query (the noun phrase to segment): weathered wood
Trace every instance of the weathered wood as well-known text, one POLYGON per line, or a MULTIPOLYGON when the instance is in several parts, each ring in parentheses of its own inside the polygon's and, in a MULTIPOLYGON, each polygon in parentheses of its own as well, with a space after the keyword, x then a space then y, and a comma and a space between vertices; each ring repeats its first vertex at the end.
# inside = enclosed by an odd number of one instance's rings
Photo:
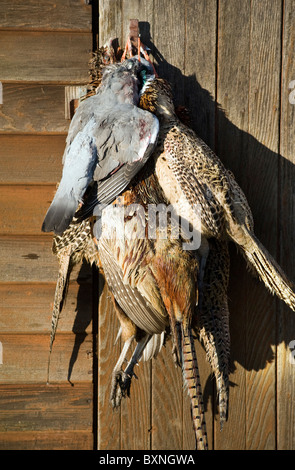
POLYGON ((29 432, 31 431, 19 432, 8 432, 0 433, 0 450, 93 450, 93 434, 89 431, 82 431, 41 431, 29 432))
MULTIPOLYGON (((185 46, 184 67, 182 71, 182 77, 184 93, 184 100, 182 104, 188 108, 192 127, 203 140, 213 149, 215 148, 215 108, 216 66, 216 48, 217 6, 216 0, 204 0, 196 2, 190 0, 185 3, 185 46)), ((205 414, 207 427, 209 449, 213 449, 214 428, 213 430, 214 411, 212 407, 214 392, 214 381, 211 376, 211 369, 207 361, 204 352, 198 342, 196 342, 197 355, 206 410, 205 414)), ((184 437, 184 449, 195 449, 195 439, 191 424, 191 416, 187 391, 184 390, 186 405, 186 419, 183 417, 184 437)))
POLYGON ((183 414, 183 387, 182 372, 180 367, 176 367, 172 358, 172 346, 170 340, 161 352, 156 360, 153 361, 152 376, 152 381, 153 385, 152 392, 152 417, 151 450, 180 450, 183 446, 183 424, 182 420, 183 414))
MULTIPOLYGON (((108 289, 104 284, 103 278, 101 275, 99 279, 100 291, 99 301, 98 322, 98 381, 97 385, 98 389, 98 422, 97 426, 98 432, 98 437, 97 448, 100 450, 117 450, 121 449, 121 409, 112 410, 109 400, 111 389, 111 377, 112 371, 119 357, 121 344, 120 340, 115 344, 116 339, 119 328, 119 323, 115 315, 108 289)), ((135 425, 133 431, 129 428, 127 433, 136 433, 135 425)))
MULTIPOLYGON (((49 335, 25 334, 0 334, 0 340, 2 344, 3 352, 3 363, 0 372, 0 383, 11 384, 46 383, 47 377, 47 366, 50 336, 49 335)), ((50 375, 50 382, 66 382, 68 379, 75 384, 77 382, 92 382, 92 336, 81 334, 76 335, 57 333, 51 356, 50 375)))
POLYGON ((203 0, 196 2, 193 0, 186 1, 186 18, 184 72, 182 79, 184 83, 184 100, 183 104, 188 108, 191 120, 191 124, 193 128, 202 139, 213 149, 215 148, 215 104, 214 100, 215 96, 216 80, 216 52, 217 0, 203 0))
MULTIPOLYGON (((251 26, 245 29, 246 23, 240 27, 238 31, 245 31, 245 51, 250 57, 243 62, 241 48, 237 48, 238 53, 236 64, 232 55, 233 48, 228 46, 231 56, 221 56, 222 47, 219 47, 219 58, 225 60, 224 96, 227 100, 220 103, 226 112, 231 109, 226 131, 225 116, 219 131, 218 149, 222 148, 222 154, 227 154, 227 161, 232 161, 232 168, 245 191, 253 211, 256 224, 256 233, 271 253, 275 256, 276 238, 277 164, 278 122, 280 62, 280 47, 281 7, 275 2, 263 4, 256 2, 247 3, 241 1, 239 11, 224 16, 233 27, 225 29, 231 36, 237 29, 238 21, 244 16, 251 20, 251 26), (233 137, 237 134, 241 144, 237 148, 231 147, 239 141, 233 137), (232 96, 233 101, 237 98, 237 105, 232 104, 228 99, 232 96), (231 81, 232 65, 236 74, 231 81), (246 15, 241 15, 242 8, 246 8, 246 15), (234 91, 240 81, 240 88, 234 91), (238 102, 242 95, 243 103, 238 102), (248 83, 244 73, 248 74, 248 83), (237 128, 231 124, 237 124, 237 128)), ((240 322, 236 331, 243 330, 245 354, 243 358, 239 353, 242 367, 247 370, 245 378, 245 388, 242 403, 245 408, 242 412, 242 421, 245 427, 240 434, 230 432, 234 439, 239 438, 238 447, 252 449, 275 448, 275 405, 274 401, 275 367, 271 345, 275 342, 275 302, 266 291, 262 284, 250 277, 245 283, 239 273, 237 277, 245 288, 246 297, 240 296, 236 305, 247 322, 240 322)), ((237 406, 231 396, 230 406, 236 414, 237 406)), ((218 82, 218 91, 222 86, 221 77, 218 82)), ((237 2, 232 2, 231 7, 238 7, 237 2)), ((242 352, 242 341, 237 348, 242 352)), ((233 426, 238 429, 237 425, 231 420, 233 426)), ((241 45, 243 35, 239 34, 241 45)), ((235 383, 236 374, 231 378, 235 383)), ((234 282, 236 290, 240 288, 234 282)), ((235 320, 231 320, 232 328, 235 320)), ((222 432, 222 440, 226 437, 222 432)), ((225 37, 221 35, 222 42, 225 37)))
MULTIPOLYGON (((280 222, 280 235, 279 242, 281 263, 291 280, 295 281, 295 266, 294 259, 295 235, 294 192, 295 170, 295 154, 294 135, 295 117, 294 86, 291 82, 295 79, 295 65, 294 61, 295 45, 295 0, 285 0, 284 5, 284 20, 282 58, 282 79, 280 129, 280 204, 279 208, 280 222)), ((278 343, 279 342, 277 354, 278 360, 277 389, 277 445, 279 450, 295 449, 295 441, 294 402, 295 390, 294 385, 295 381, 294 348, 295 330, 294 312, 280 304, 279 315, 278 343)))
MULTIPOLYGON (((19 284, 0 284, 0 296, 1 300, 0 309, 0 333, 45 333, 49 334, 51 329, 51 319, 55 287, 54 283, 48 284, 31 284, 27 283, 19 284)), ((91 300, 92 292, 92 284, 89 282, 80 283, 72 281, 69 286, 66 303, 63 308, 58 325, 58 332, 69 332, 82 333, 84 332, 91 333, 92 327, 92 304, 91 300)))
POLYGON ((0 185, 0 204, 2 208, 0 219, 0 235, 6 235, 10 234, 17 235, 42 235, 41 227, 46 213, 48 209, 56 191, 56 186, 47 185, 43 186, 35 185, 20 185, 16 186, 12 185, 0 185))
POLYGON ((65 135, 44 136, 40 135, 0 135, 0 162, 1 168, 0 179, 0 183, 10 184, 15 183, 21 183, 25 184, 36 183, 40 184, 45 183, 55 184, 60 180, 62 172, 62 157, 65 146, 65 135))
MULTIPOLYGON (((98 442, 98 449, 150 449, 150 443, 151 371, 151 363, 140 364, 136 371, 138 375, 138 381, 134 379, 131 388, 130 400, 124 400, 121 406, 121 410, 113 413, 110 421, 109 400, 111 372, 119 355, 122 344, 114 345, 119 323, 116 319, 112 304, 108 298, 108 292, 105 288, 100 298, 99 311, 99 400, 98 427, 99 431, 98 442)), ((152 6, 153 2, 149 0, 145 2, 134 1, 126 2, 105 1, 100 3, 99 30, 99 46, 103 45, 109 38, 118 38, 120 46, 124 49, 129 31, 129 20, 135 18, 146 22, 148 10, 152 13, 152 6)), ((144 42, 144 26, 140 30, 144 42)))
MULTIPOLYGON (((256 0, 251 2, 251 41, 249 97, 249 126, 248 131, 252 138, 249 143, 248 168, 249 181, 248 186, 249 190, 248 199, 253 211, 256 235, 276 259, 277 239, 278 161, 280 89, 281 29, 282 20, 281 3, 267 0, 264 4, 256 0)), ((249 302, 247 312, 247 353, 246 357, 247 381, 246 410, 247 408, 246 443, 247 449, 274 449, 276 444, 276 423, 275 390, 276 368, 272 346, 276 339, 276 302, 260 282, 253 280, 248 286, 249 302)))
POLYGON ((131 450, 145 450, 150 448, 151 430, 151 373, 152 361, 144 362, 141 361, 135 369, 135 372, 138 379, 133 378, 130 395, 130 399, 124 400, 121 406, 121 443, 122 449, 131 450))
POLYGON ((46 83, 50 82, 73 83, 87 83, 88 79, 88 62, 90 58, 92 43, 92 37, 90 33, 71 33, 28 32, 0 31, 0 46, 1 50, 5 50, 5 55, 0 55, 0 81, 16 81, 41 82, 46 83))
POLYGON ((92 24, 91 11, 91 6, 83 0, 73 0, 69 1, 59 0, 43 0, 39 1, 33 0, 29 0, 25 2, 21 0, 2 0, 0 4, 0 29, 12 29, 17 31, 26 30, 71 31, 90 32, 92 24))
POLYGON ((63 430, 74 431, 92 431, 92 410, 93 388, 91 383, 78 383, 72 386, 68 383, 59 385, 26 384, 0 385, 0 405, 1 413, 0 432, 52 431, 54 430, 59 431, 63 430))
MULTIPOLYGON (((58 264, 56 256, 52 254, 51 245, 52 247, 52 237, 48 236, 40 237, 12 237, 0 237, 0 282, 16 283, 23 282, 48 283, 56 283, 58 268, 58 264)), ((75 267, 70 278, 73 280, 79 279, 79 282, 86 282, 91 280, 91 269, 86 265, 75 267)))
MULTIPOLYGON (((242 1, 224 2, 219 3, 218 26, 217 100, 218 104, 216 119, 216 152, 227 167, 233 171, 238 182, 244 190, 247 182, 248 174, 244 169, 244 162, 247 158, 248 100, 249 76, 250 22, 250 1, 242 1), (233 37, 237 43, 237 47, 233 47, 233 37), (235 34, 236 30, 240 31, 237 38, 235 34)), ((230 327, 231 341, 231 356, 235 369, 235 373, 230 375, 229 413, 228 421, 220 433, 218 419, 215 423, 214 432, 215 436, 214 449, 246 449, 245 425, 246 411, 245 405, 246 387, 245 367, 246 339, 246 319, 245 310, 247 303, 245 285, 247 281, 245 264, 235 253, 231 253, 231 276, 229 290, 230 327)))
POLYGON ((165 2, 165 8, 160 0, 154 0, 154 15, 152 29, 152 36, 157 52, 154 47, 154 54, 155 60, 158 65, 157 70, 160 76, 169 80, 173 88, 173 93, 175 98, 176 104, 183 104, 184 100, 184 84, 181 78, 184 67, 185 35, 185 26, 184 3, 173 0, 169 2, 165 2))
POLYGON ((3 83, 3 104, 0 111, 0 133, 22 133, 33 134, 37 133, 48 134, 63 134, 67 133, 69 125, 69 121, 65 119, 64 106, 64 99, 65 95, 64 86, 60 85, 55 86, 34 84, 13 84, 3 83))

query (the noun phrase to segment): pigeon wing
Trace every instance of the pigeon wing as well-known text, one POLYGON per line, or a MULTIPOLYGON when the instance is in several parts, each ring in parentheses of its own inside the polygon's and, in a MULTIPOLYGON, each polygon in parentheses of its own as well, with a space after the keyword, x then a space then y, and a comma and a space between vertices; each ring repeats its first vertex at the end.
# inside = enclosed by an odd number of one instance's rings
POLYGON ((135 107, 135 105, 122 109, 119 116, 113 116, 113 123, 106 126, 108 133, 100 132, 96 138, 97 150, 99 158, 93 177, 95 184, 85 203, 76 215, 82 219, 93 214, 97 205, 107 205, 114 201, 117 196, 126 188, 134 177, 142 168, 154 150, 156 145, 159 131, 159 121, 153 114, 135 107))

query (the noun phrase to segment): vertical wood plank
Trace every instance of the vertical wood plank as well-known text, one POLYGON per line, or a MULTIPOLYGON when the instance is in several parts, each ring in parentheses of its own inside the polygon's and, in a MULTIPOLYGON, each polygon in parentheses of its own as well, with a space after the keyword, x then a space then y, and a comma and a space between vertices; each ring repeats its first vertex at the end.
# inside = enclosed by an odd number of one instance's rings
MULTIPOLYGON (((100 372, 99 403, 100 412, 98 417, 99 441, 98 448, 103 449, 109 448, 130 450, 141 449, 150 449, 151 403, 151 363, 140 363, 138 370, 138 381, 133 379, 131 388, 130 399, 122 400, 121 409, 112 414, 112 420, 105 419, 105 415, 110 406, 108 402, 110 381, 106 387, 106 374, 110 378, 112 369, 115 363, 110 364, 106 359, 108 354, 117 360, 120 350, 120 342, 114 349, 113 342, 106 347, 106 332, 118 331, 118 321, 113 319, 115 315, 111 303, 100 299, 99 316, 99 325, 100 336, 99 347, 100 353, 99 368, 100 372), (100 304, 102 300, 104 307, 100 304)), ((100 2, 99 37, 99 46, 103 45, 111 38, 118 38, 119 44, 124 49, 129 29, 129 19, 136 18, 141 22, 140 31, 144 43, 146 36, 145 32, 149 29, 148 25, 152 24, 153 10, 153 1, 140 2, 135 0, 130 2, 122 1, 108 1, 100 2)), ((107 296, 107 292, 102 295, 107 296)))
MULTIPOLYGON (((243 169, 243 162, 247 157, 247 149, 249 66, 250 40, 250 1, 239 0, 219 3, 218 24, 218 52, 217 101, 220 106, 217 109, 217 139, 216 146, 218 154, 227 168, 233 171, 239 184, 244 187, 248 177, 243 169), (236 36, 236 31, 240 32, 236 36)), ((229 412, 228 420, 221 433, 216 425, 215 432, 215 449, 246 449, 245 425, 246 412, 245 405, 246 388, 245 363, 246 343, 245 338, 246 324, 245 309, 247 298, 244 289, 246 280, 245 273, 245 264, 235 254, 231 252, 231 273, 229 291, 230 326, 231 342, 231 356, 235 371, 230 377, 229 412)))
POLYGON ((151 373, 152 361, 144 362, 140 361, 139 365, 135 369, 137 380, 133 376, 130 394, 130 398, 123 400, 121 407, 122 408, 121 419, 121 435, 122 449, 127 450, 150 450, 151 432, 151 373))
MULTIPOLYGON (((249 133, 252 137, 249 143, 248 166, 248 199, 253 211, 256 235, 276 259, 277 237, 278 172, 279 115, 280 95, 281 27, 281 2, 266 1, 262 3, 254 0, 251 5, 251 41, 249 107, 249 133)), ((275 438, 276 430, 275 403, 275 371, 276 367, 273 347, 276 336, 276 301, 257 280, 251 279, 248 285, 247 334, 247 387, 246 404, 247 412, 246 443, 247 449, 274 449, 276 444, 275 438)))
POLYGON ((120 340, 115 346, 115 342, 118 330, 118 322, 115 316, 108 290, 101 276, 100 277, 99 284, 100 286, 98 324, 98 401, 97 449, 101 450, 117 450, 121 449, 121 436, 120 432, 121 420, 121 414, 120 410, 113 410, 109 401, 111 386, 111 374, 120 352, 120 340))
MULTIPOLYGON (((152 416, 153 431, 152 436, 152 449, 182 449, 184 445, 189 448, 194 440, 193 430, 191 436, 188 430, 191 430, 190 404, 184 391, 181 371, 174 367, 170 350, 168 345, 164 356, 158 359, 153 365, 152 416)), ((171 83, 176 104, 184 105, 184 91, 185 85, 184 78, 186 30, 186 2, 180 2, 176 0, 168 1, 162 1, 154 0, 154 18, 151 32, 152 36, 151 47, 159 76, 165 78, 171 83)))
MULTIPOLYGON (((185 14, 185 47, 184 66, 182 78, 184 86, 184 99, 183 103, 189 110, 192 127, 202 139, 213 149, 215 148, 215 100, 216 78, 216 36, 217 14, 217 0, 203 0, 196 2, 192 0, 187 0, 185 14)), ((201 346, 196 341, 196 348, 206 411, 206 419, 209 449, 213 449, 213 411, 212 407, 214 391, 214 383, 211 376, 211 368, 206 360, 206 356, 201 346)), ((192 430, 189 406, 185 406, 186 416, 184 420, 184 449, 195 449, 194 434, 192 430)), ((185 400, 187 400, 187 392, 184 390, 185 400)))
MULTIPOLYGON (((295 264, 293 255, 295 243, 294 189, 295 173, 295 150, 294 137, 295 115, 294 89, 295 71, 294 55, 295 51, 295 0, 286 0, 284 4, 282 62, 281 114, 280 139, 280 174, 281 178, 280 183, 280 261, 290 279, 295 280, 295 264)), ((295 448, 295 437, 294 404, 295 390, 294 386, 295 380, 294 345, 289 343, 295 339, 295 325, 294 312, 280 304, 279 332, 277 390, 277 411, 278 427, 277 431, 278 449, 290 450, 295 448)))
POLYGON ((203 140, 213 149, 215 145, 215 105, 216 73, 216 52, 217 0, 200 0, 196 2, 193 0, 186 0, 185 29, 185 41, 184 74, 183 78, 184 84, 184 104, 188 109, 190 114, 192 127, 203 140))
POLYGON ((153 33, 154 53, 155 61, 158 65, 157 70, 160 76, 169 80, 172 86, 175 99, 177 104, 183 104, 184 100, 184 85, 182 75, 184 68, 185 34, 185 2, 176 0, 154 0, 154 14, 153 33))
POLYGON ((153 388, 152 389, 152 435, 151 450, 181 450, 183 447, 183 425, 182 421, 183 411, 183 386, 182 373, 180 368, 175 366, 172 359, 172 352, 171 341, 164 347, 156 360, 153 360, 152 377, 153 388))

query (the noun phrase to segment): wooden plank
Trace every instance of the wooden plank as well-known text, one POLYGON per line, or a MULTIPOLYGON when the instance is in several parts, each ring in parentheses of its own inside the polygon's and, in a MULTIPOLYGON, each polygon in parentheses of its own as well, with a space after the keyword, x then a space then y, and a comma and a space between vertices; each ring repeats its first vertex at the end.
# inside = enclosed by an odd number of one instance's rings
POLYGON ((6 235, 10 234, 17 235, 40 235, 44 234, 41 230, 43 220, 56 191, 56 186, 47 185, 43 186, 35 185, 0 185, 0 203, 2 208, 0 220, 0 231, 1 235, 6 235))
POLYGON ((87 83, 88 79, 88 62, 91 56, 92 40, 92 35, 89 33, 72 33, 28 32, 0 31, 0 50, 6 53, 0 55, 0 81, 17 81, 40 82, 46 83, 51 82, 72 83, 74 84, 87 83))
POLYGON ((143 2, 139 0, 134 0, 131 2, 127 0, 122 0, 122 10, 123 14, 122 19, 122 27, 121 34, 122 46, 125 47, 126 41, 129 34, 130 19, 138 19, 139 23, 139 32, 141 35, 141 39, 146 46, 150 40, 150 36, 149 34, 150 28, 153 24, 154 20, 154 0, 147 0, 143 2))
MULTIPOLYGON (((46 383, 47 377, 47 364, 50 338, 49 335, 27 334, 0 334, 0 340, 2 344, 3 352, 3 364, 0 365, 0 383, 10 384, 15 383, 22 384, 35 383, 46 383)), ((81 334, 76 335, 72 334, 61 334, 56 334, 56 338, 51 356, 50 375, 50 382, 65 382, 69 380, 75 384, 77 382, 92 382, 92 336, 81 334)))
POLYGON ((125 48, 122 44, 122 30, 120 25, 122 25, 122 8, 121 1, 119 2, 115 0, 103 0, 99 6, 99 34, 98 41, 99 47, 102 47, 110 38, 114 39, 118 37, 121 48, 125 48))
POLYGON ((121 405, 121 434, 122 432, 121 443, 122 449, 127 450, 150 450, 151 426, 151 371, 152 361, 147 362, 140 362, 138 367, 135 368, 135 372, 138 380, 133 378, 130 393, 130 399, 124 400, 121 405))
POLYGON ((69 384, 48 385, 36 384, 28 384, 0 385, 1 394, 0 401, 0 432, 54 431, 92 431, 92 417, 93 389, 91 383, 77 383, 74 387, 69 384))
POLYGON ((0 183, 10 184, 17 183, 21 183, 25 184, 36 183, 40 184, 45 183, 55 184, 60 180, 62 172, 62 158, 65 146, 65 135, 59 135, 46 136, 40 135, 2 135, 0 138, 0 162, 1 168, 0 179, 0 183))
POLYGON ((155 47, 153 51, 156 63, 158 64, 157 69, 160 76, 169 80, 172 86, 176 104, 183 104, 184 100, 184 84, 182 78, 182 73, 184 69, 185 33, 185 26, 184 3, 176 0, 166 1, 154 0, 154 15, 153 24, 151 32, 155 47))
MULTIPOLYGON (((45 333, 49 334, 51 329, 51 320, 52 310, 55 288, 55 284, 26 284, 0 284, 0 296, 1 300, 0 311, 0 333, 45 333)), ((66 302, 62 311, 58 325, 58 332, 68 332, 72 331, 76 333, 91 333, 92 327, 92 304, 91 300, 92 292, 92 287, 91 283, 80 283, 72 281, 69 286, 66 302)))
POLYGON ((93 434, 88 431, 78 431, 68 431, 26 432, 8 432, 0 433, 0 450, 93 450, 93 434))
POLYGON ((3 103, 0 110, 0 133, 24 133, 33 134, 37 133, 50 134, 67 134, 70 121, 65 119, 64 104, 65 93, 64 86, 60 85, 53 86, 48 85, 28 84, 13 84, 3 83, 3 103))
MULTIPOLYGON (((224 83, 228 83, 228 89, 224 89, 224 97, 237 97, 236 105, 226 101, 218 100, 225 109, 230 120, 227 132, 224 123, 226 119, 224 115, 223 127, 219 127, 219 142, 218 149, 227 154, 227 159, 233 162, 232 168, 245 191, 253 211, 256 224, 256 233, 269 250, 275 256, 276 240, 277 174, 278 112, 278 94, 280 87, 279 81, 281 9, 280 4, 275 2, 263 4, 251 1, 251 15, 249 9, 250 5, 245 2, 232 2, 230 6, 239 8, 234 17, 229 13, 223 17, 228 18, 233 27, 225 30, 233 36, 240 18, 244 17, 251 20, 251 27, 243 30, 243 24, 238 27, 238 31, 245 31, 245 38, 250 37, 250 47, 246 38, 245 51, 251 51, 250 58, 243 63, 239 62, 244 55, 238 47, 239 59, 235 65, 232 56, 219 56, 225 63, 224 83), (236 90, 236 94, 231 93, 239 83, 235 80, 237 64, 243 65, 245 71, 249 70, 249 84, 245 80, 242 66, 237 76, 242 78, 242 85, 236 90), (231 63, 235 71, 230 81, 231 63), (241 15, 243 8, 247 8, 246 15, 241 15), (242 94, 244 104, 239 103, 242 94), (249 90, 249 98, 246 97, 246 90, 249 90), (247 111, 248 104, 249 116, 243 114, 247 111), (237 124, 236 130, 230 123, 237 124), (225 146, 229 141, 229 147, 227 151, 225 146), (227 72, 229 81, 225 81, 227 72), (248 118, 249 126, 245 127, 248 118), (238 134, 237 140, 232 138, 238 134), (222 140, 224 147, 219 144, 222 140)), ((239 421, 246 426, 241 429, 237 422, 235 428, 242 430, 241 434, 235 432, 234 439, 239 438, 238 446, 253 449, 266 449, 275 447, 275 366, 272 347, 275 340, 275 302, 266 291, 262 284, 252 278, 243 283, 246 297, 240 296, 237 306, 246 319, 246 323, 240 322, 236 331, 241 331, 242 335, 237 353, 247 347, 244 356, 240 355, 241 365, 247 370, 245 378, 246 382, 244 392, 239 403, 246 404, 239 421)), ((234 404, 234 411, 241 408, 234 404)), ((228 436, 222 432, 222 440, 228 436)), ((237 274, 237 280, 244 280, 237 274)), ((222 87, 219 80, 218 91, 222 87)), ((233 408, 232 398, 229 406, 233 408)), ((233 322, 237 319, 235 314, 233 322)), ((231 47, 227 49, 233 51, 231 47)))
POLYGON ((215 145, 215 103, 216 73, 216 32, 217 0, 203 0, 196 2, 193 0, 186 1, 186 12, 185 55, 184 74, 182 77, 184 84, 184 100, 183 104, 188 108, 191 119, 191 124, 193 128, 202 139, 213 149, 215 145))
MULTIPOLYGON (((197 133, 211 148, 215 150, 215 114, 216 64, 217 4, 216 0, 203 0, 196 2, 190 0, 185 3, 185 44, 184 67, 182 77, 184 93, 184 99, 183 104, 188 108, 192 127, 197 133)), ((206 410, 206 419, 209 449, 213 449, 214 430, 213 429, 214 411, 212 407, 214 391, 214 382, 211 375, 211 370, 204 353, 198 342, 196 342, 197 355, 206 410)), ((184 393, 186 402, 186 414, 183 419, 184 435, 184 449, 195 449, 194 433, 192 431, 190 407, 186 389, 184 393)))
MULTIPOLYGON (((295 281, 295 268, 294 257, 295 235, 294 192, 295 170, 295 153, 294 136, 295 114, 294 92, 295 68, 294 60, 295 46, 295 0, 285 0, 284 5, 283 51, 282 70, 280 144, 280 152, 281 156, 280 163, 280 230, 279 247, 281 264, 291 280, 295 281)), ((295 386, 294 348, 295 330, 294 313, 280 303, 279 317, 278 352, 277 350, 278 363, 277 386, 277 449, 282 450, 290 450, 295 448, 295 435, 294 408, 295 386)))
POLYGON ((165 347, 153 362, 152 375, 152 381, 153 385, 152 392, 152 416, 151 447, 152 450, 181 450, 183 447, 183 387, 182 372, 180 368, 175 366, 172 357, 171 341, 169 341, 165 347))
MULTIPOLYGON (((255 0, 251 2, 251 42, 249 104, 249 134, 254 138, 249 141, 248 169, 249 187, 248 201, 253 210, 256 234, 272 255, 276 258, 277 238, 278 169, 279 118, 280 96, 281 29, 282 17, 281 2, 266 1, 263 5, 259 1, 255 0)), ((276 423, 275 390, 276 367, 273 348, 276 338, 276 301, 269 294, 261 283, 253 280, 248 286, 249 301, 247 313, 247 402, 246 449, 274 449, 276 445, 276 423)))
MULTIPOLYGON (((38 283, 56 283, 58 268, 58 263, 55 255, 52 254, 51 245, 52 247, 52 238, 47 236, 41 237, 14 237, 0 237, 0 282, 17 283, 23 282, 38 283)), ((71 280, 79 280, 79 282, 91 282, 92 274, 90 267, 84 264, 75 267, 71 275, 71 280)))
MULTIPOLYGON (((100 274, 99 279, 99 287, 100 291, 99 296, 98 325, 98 393, 98 423, 97 427, 98 431, 98 436, 97 449, 102 450, 117 450, 121 449, 121 409, 112 410, 109 400, 111 389, 111 378, 112 371, 119 357, 121 344, 119 340, 116 345, 115 342, 119 328, 119 324, 112 306, 112 302, 102 276, 100 274)), ((129 428, 126 432, 133 432, 129 428)))
MULTIPOLYGON (((142 450, 150 448, 150 423, 151 363, 141 363, 137 369, 138 380, 133 380, 130 399, 124 400, 121 406, 121 410, 114 413, 109 423, 109 400, 111 372, 119 355, 121 344, 113 345, 118 329, 118 323, 111 302, 107 299, 108 293, 106 288, 100 298, 99 313, 99 406, 98 427, 99 431, 98 442, 98 449, 107 449, 142 450)), ((125 2, 104 1, 100 3, 99 16, 99 45, 103 44, 110 38, 118 38, 120 46, 124 49, 129 29, 129 19, 137 18, 144 23, 152 17, 152 1, 141 2, 137 1, 125 2)), ((142 24, 141 33, 143 34, 146 26, 142 24)))
POLYGON ((24 30, 73 31, 86 32, 90 32, 92 27, 91 6, 82 0, 71 0, 71 2, 64 2, 64 0, 43 0, 39 1, 33 0, 28 0, 24 2, 21 0, 2 0, 0 4, 0 29, 11 29, 19 31, 24 30))
MULTIPOLYGON (((238 182, 245 191, 248 175, 243 162, 247 161, 248 152, 247 148, 248 140, 247 132, 248 126, 249 53, 250 49, 250 1, 239 0, 234 2, 220 2, 218 16, 218 53, 217 76, 217 94, 216 99, 219 105, 216 109, 216 152, 227 167, 233 171, 238 182), (237 43, 237 47, 233 47, 233 42, 237 43), (235 31, 240 31, 237 36, 235 31)), ((229 297, 231 348, 231 357, 234 369, 234 373, 230 375, 229 412, 228 420, 221 433, 218 421, 215 422, 214 433, 214 448, 218 450, 246 449, 245 425, 246 413, 246 407, 245 403, 246 389, 245 357, 246 353, 246 317, 247 299, 245 287, 247 280, 245 265, 236 254, 236 250, 231 251, 231 272, 229 289, 228 293, 229 297)))

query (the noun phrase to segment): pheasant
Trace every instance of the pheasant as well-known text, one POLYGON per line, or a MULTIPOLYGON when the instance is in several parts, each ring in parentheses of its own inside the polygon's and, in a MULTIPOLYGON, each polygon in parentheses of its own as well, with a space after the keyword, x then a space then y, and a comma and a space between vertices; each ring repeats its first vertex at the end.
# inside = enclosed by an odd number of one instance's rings
POLYGON ((152 350, 159 350, 163 341, 163 335, 170 326, 174 348, 182 367, 184 379, 190 395, 193 421, 198 449, 208 449, 207 438, 201 386, 192 330, 192 320, 197 299, 197 278, 198 266, 197 259, 193 253, 183 248, 184 239, 171 237, 172 225, 171 218, 168 218, 167 237, 163 227, 156 226, 155 238, 148 238, 149 224, 149 206, 167 203, 151 167, 148 162, 142 172, 135 177, 128 190, 118 197, 112 206, 105 208, 103 212, 101 236, 97 242, 99 256, 107 283, 121 311, 121 322, 122 330, 131 332, 125 336, 125 343, 121 355, 113 373, 112 401, 116 404, 124 392, 130 385, 134 367, 148 347, 149 341, 153 341, 152 350), (131 359, 124 372, 121 367, 132 340, 139 332, 140 337, 131 359))
POLYGON ((137 107, 139 98, 138 94, 148 70, 144 64, 135 59, 131 59, 119 64, 112 64, 104 69, 101 86, 99 87, 96 95, 91 96, 80 104, 71 122, 67 138, 67 143, 63 158, 63 174, 56 193, 43 222, 42 230, 46 232, 53 231, 59 235, 68 227, 86 191, 95 178, 100 203, 110 203, 129 183, 132 178, 142 167, 149 157, 156 143, 159 127, 157 118, 151 114, 137 107))
POLYGON ((151 82, 147 82, 141 98, 140 105, 143 109, 152 110, 160 121, 161 134, 158 141, 158 149, 154 154, 157 176, 160 184, 170 203, 176 206, 179 199, 184 197, 192 207, 200 206, 201 228, 205 259, 206 257, 206 240, 212 238, 222 241, 233 241, 237 246, 252 269, 259 277, 271 293, 275 294, 295 311, 295 296, 293 286, 281 268, 258 239, 255 234, 252 214, 246 198, 231 172, 226 169, 220 160, 208 146, 190 129, 179 121, 174 110, 171 90, 167 82, 162 79, 157 78, 151 82), (173 181, 174 192, 169 191, 173 181))

